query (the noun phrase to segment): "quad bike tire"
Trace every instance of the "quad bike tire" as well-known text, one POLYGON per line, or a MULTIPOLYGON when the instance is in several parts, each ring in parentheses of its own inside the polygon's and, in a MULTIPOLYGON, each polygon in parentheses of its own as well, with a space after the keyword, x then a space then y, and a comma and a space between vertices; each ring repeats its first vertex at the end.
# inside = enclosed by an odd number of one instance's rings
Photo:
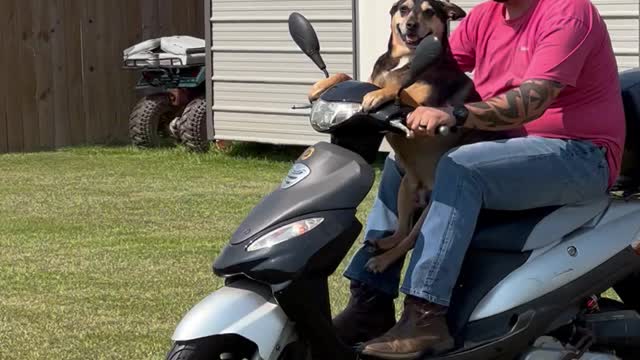
POLYGON ((180 138, 183 145, 193 152, 204 153, 209 150, 209 143, 207 133, 207 112, 206 99, 202 96, 194 99, 187 105, 180 120, 179 127, 180 138))
POLYGON ((157 94, 144 97, 134 106, 129 118, 129 137, 134 146, 141 148, 151 148, 158 147, 165 144, 164 138, 168 137, 166 133, 165 128, 177 113, 177 109, 172 106, 168 94, 157 94))

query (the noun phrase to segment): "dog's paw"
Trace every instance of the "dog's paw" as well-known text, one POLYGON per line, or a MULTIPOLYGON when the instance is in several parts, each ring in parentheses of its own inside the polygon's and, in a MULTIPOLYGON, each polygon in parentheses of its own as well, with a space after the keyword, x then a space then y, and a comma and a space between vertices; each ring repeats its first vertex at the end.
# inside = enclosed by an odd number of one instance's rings
POLYGON ((308 95, 309 101, 313 102, 319 98, 322 94, 332 87, 342 82, 348 81, 353 79, 349 75, 341 73, 333 75, 326 79, 321 80, 315 83, 310 90, 308 95))
POLYGON ((379 256, 377 256, 372 258, 368 261, 366 265, 366 269, 370 272, 377 274, 383 273, 388 267, 391 264, 389 264, 385 261, 383 257, 379 256))
POLYGON ((384 89, 380 89, 369 93, 363 98, 362 107, 363 112, 369 112, 376 109, 381 105, 385 103, 394 99, 394 96, 384 89))

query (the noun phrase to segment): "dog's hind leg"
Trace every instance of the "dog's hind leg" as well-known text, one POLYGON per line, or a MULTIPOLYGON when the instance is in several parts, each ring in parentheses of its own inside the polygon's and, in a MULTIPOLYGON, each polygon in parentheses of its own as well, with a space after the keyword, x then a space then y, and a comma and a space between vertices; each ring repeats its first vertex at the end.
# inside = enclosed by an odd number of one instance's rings
POLYGON ((406 237, 410 230, 412 217, 415 209, 415 191, 413 191, 409 176, 405 175, 402 179, 398 192, 397 206, 398 210, 398 225, 393 235, 376 241, 368 241, 372 244, 379 250, 389 250, 397 245, 406 237))
POLYGON ((415 245, 415 244, 425 220, 428 210, 428 206, 422 213, 418 221, 414 226, 410 234, 406 237, 396 246, 380 255, 374 257, 369 260, 366 265, 367 270, 374 273, 383 273, 386 269, 397 261, 410 251, 415 245))

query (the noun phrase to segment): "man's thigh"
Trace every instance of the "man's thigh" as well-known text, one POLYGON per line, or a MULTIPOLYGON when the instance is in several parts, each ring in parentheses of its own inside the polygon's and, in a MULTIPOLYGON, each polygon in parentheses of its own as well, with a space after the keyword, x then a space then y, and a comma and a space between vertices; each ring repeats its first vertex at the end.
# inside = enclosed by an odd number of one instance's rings
POLYGON ((446 160, 470 170, 469 175, 482 187, 483 199, 483 207, 500 210, 519 210, 538 207, 576 203, 604 194, 608 184, 608 168, 604 151, 589 143, 580 141, 552 139, 537 137, 525 137, 503 140, 477 143, 460 147, 449 152, 446 160))

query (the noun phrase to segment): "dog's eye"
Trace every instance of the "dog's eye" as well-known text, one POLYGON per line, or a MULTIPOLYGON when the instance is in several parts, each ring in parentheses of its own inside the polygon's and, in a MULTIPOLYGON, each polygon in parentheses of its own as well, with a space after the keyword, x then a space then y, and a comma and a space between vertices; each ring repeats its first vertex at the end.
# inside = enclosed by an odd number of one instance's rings
POLYGON ((435 15, 435 11, 432 9, 428 9, 424 11, 424 15, 427 17, 431 17, 435 15))
POLYGON ((400 8, 400 12, 403 16, 409 13, 410 10, 408 6, 403 6, 400 8))

